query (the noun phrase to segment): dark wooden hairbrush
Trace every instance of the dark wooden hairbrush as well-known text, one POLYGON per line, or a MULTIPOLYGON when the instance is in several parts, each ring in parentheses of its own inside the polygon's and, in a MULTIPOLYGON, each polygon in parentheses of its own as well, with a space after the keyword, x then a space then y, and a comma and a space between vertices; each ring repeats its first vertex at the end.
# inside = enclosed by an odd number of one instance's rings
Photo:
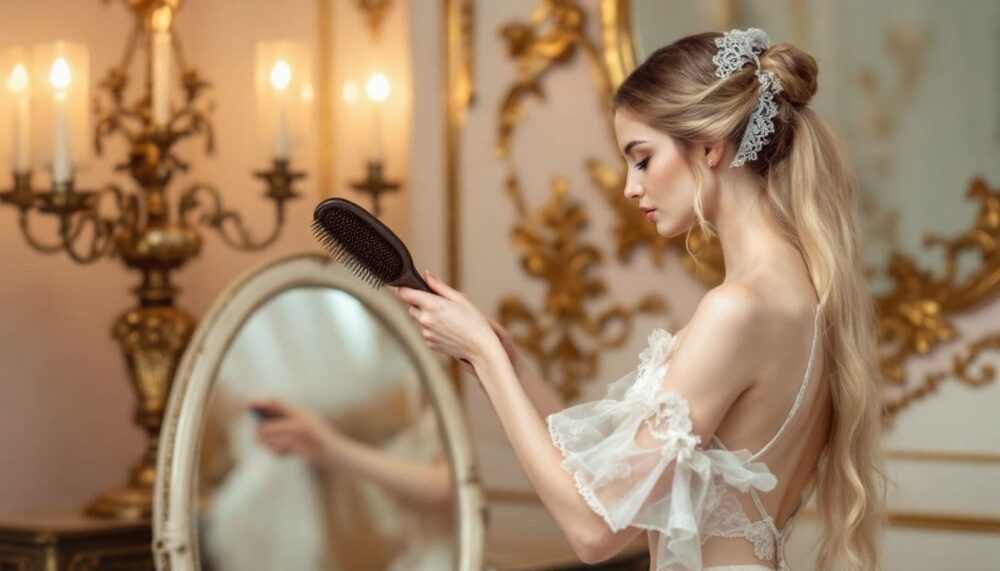
MULTIPOLYGON (((387 285, 408 287, 436 294, 415 270, 411 255, 401 240, 384 224, 362 207, 348 200, 337 197, 323 200, 314 211, 313 231, 317 238, 333 255, 356 275, 377 289, 387 285)), ((459 360, 471 365, 466 359, 459 360)))
POLYGON ((415 269, 412 258, 407 248, 391 229, 362 207, 346 199, 337 197, 324 200, 314 209, 313 231, 319 241, 330 251, 334 258, 343 263, 356 275, 377 289, 387 285, 407 287, 435 293, 415 269))

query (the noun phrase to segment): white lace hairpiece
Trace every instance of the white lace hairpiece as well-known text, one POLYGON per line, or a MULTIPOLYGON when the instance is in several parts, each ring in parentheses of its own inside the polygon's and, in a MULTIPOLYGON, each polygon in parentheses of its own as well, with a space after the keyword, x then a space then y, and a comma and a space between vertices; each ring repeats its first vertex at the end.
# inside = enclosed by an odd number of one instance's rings
POLYGON ((779 111, 773 97, 782 90, 782 83, 771 71, 761 71, 758 54, 771 46, 769 38, 763 30, 749 27, 746 31, 734 29, 715 39, 718 51, 712 60, 716 67, 716 76, 725 79, 748 63, 753 63, 757 67, 755 74, 762 85, 757 105, 744 132, 738 149, 730 166, 737 167, 756 159, 758 152, 767 144, 767 137, 775 132, 773 119, 779 111))

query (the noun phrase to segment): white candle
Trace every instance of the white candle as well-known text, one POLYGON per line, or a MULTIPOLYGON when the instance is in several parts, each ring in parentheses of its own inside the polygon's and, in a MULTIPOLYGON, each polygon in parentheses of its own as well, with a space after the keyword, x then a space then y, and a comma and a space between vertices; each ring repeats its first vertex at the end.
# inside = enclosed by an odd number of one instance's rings
POLYGON ((171 16, 171 10, 167 5, 155 10, 152 17, 152 108, 154 125, 158 128, 166 127, 170 119, 170 73, 172 49, 170 28, 171 16))
POLYGON ((372 144, 371 153, 373 161, 381 161, 382 152, 381 133, 381 118, 380 105, 375 102, 373 113, 373 123, 372 144))
POLYGON ((14 173, 27 173, 30 168, 29 109, 28 74, 24 64, 18 63, 14 68, 7 81, 7 86, 14 100, 13 119, 13 149, 12 154, 14 173))
POLYGON ((273 155, 276 160, 286 160, 288 156, 288 127, 287 108, 288 88, 291 81, 291 69, 287 61, 280 59, 272 67, 270 75, 270 82, 275 94, 276 118, 273 155))
POLYGON ((365 86, 366 94, 373 107, 372 158, 373 161, 380 161, 382 156, 381 109, 382 103, 387 99, 390 88, 388 80, 384 74, 379 72, 372 75, 367 81, 365 86))
POLYGON ((67 91, 72 79, 72 75, 68 65, 63 58, 57 58, 50 71, 50 82, 53 88, 53 134, 52 177, 53 183, 66 183, 72 180, 72 171, 71 152, 67 105, 67 91))

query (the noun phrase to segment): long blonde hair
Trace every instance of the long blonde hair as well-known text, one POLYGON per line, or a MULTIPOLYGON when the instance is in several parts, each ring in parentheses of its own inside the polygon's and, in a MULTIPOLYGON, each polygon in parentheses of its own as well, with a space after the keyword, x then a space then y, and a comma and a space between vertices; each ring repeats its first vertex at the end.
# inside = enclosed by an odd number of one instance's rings
MULTIPOLYGON (((767 212, 805 258, 810 276, 824 303, 825 358, 833 406, 832 432, 817 476, 816 503, 823 530, 817 565, 825 570, 840 562, 851 570, 867 571, 879 568, 879 542, 885 519, 886 478, 881 449, 882 420, 881 374, 876 351, 876 309, 864 275, 858 242, 857 183, 838 144, 822 119, 807 105, 817 90, 818 65, 813 57, 793 45, 779 42, 760 54, 760 66, 776 75, 784 88, 775 98, 780 112, 774 119, 775 130, 756 159, 741 166, 756 174, 770 207, 767 212)), ((690 151, 696 143, 724 140, 737 147, 758 98, 760 85, 752 63, 723 80, 716 76, 712 57, 718 51, 714 40, 722 34, 711 32, 685 37, 654 52, 624 80, 613 96, 612 109, 625 109, 671 137, 683 151, 690 151)), ((715 235, 705 218, 702 205, 702 181, 689 153, 683 152, 697 183, 694 206, 700 230, 710 237, 715 235)))

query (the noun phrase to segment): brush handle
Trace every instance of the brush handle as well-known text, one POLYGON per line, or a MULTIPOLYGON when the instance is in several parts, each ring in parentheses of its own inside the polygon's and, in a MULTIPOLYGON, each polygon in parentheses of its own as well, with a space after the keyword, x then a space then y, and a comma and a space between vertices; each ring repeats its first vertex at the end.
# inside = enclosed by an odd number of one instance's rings
POLYGON ((391 284, 396 287, 406 287, 423 291, 437 295, 421 276, 416 271, 412 266, 407 266, 402 275, 391 284))

